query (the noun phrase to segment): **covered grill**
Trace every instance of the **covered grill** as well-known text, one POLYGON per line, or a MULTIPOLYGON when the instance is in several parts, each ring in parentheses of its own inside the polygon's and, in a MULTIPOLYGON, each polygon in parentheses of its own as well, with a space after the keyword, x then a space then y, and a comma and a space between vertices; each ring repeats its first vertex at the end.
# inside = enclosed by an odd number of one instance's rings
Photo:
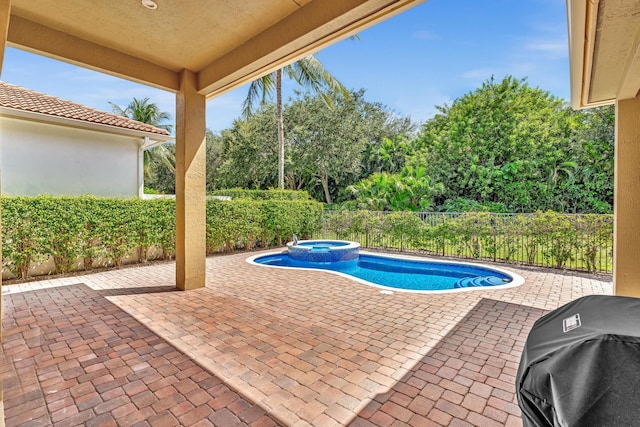
POLYGON ((533 326, 525 345, 516 379, 516 392, 525 427, 539 426, 640 426, 640 299, 626 297, 604 296, 588 296, 576 300, 557 309, 540 318, 533 326))

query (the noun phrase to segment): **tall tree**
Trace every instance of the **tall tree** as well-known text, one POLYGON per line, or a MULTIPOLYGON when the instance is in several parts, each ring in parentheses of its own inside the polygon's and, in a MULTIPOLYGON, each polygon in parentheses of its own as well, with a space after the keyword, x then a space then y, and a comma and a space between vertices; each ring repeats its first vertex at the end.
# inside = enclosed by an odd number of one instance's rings
MULTIPOLYGON (((162 194, 175 194, 175 164, 167 165, 166 159, 161 156, 153 156, 149 156, 148 168, 148 177, 145 175, 145 188, 154 190, 162 194)), ((168 152, 168 158, 175 159, 175 144, 169 144, 161 147, 168 152)))
MULTIPOLYGON (((123 108, 109 101, 114 114, 129 118, 171 132, 173 127, 172 125, 166 122, 173 118, 169 113, 160 111, 159 107, 147 97, 143 99, 134 98, 125 108, 123 108)), ((175 173, 175 152, 170 150, 164 145, 160 145, 144 151, 143 164, 144 177, 145 181, 151 180, 151 165, 153 161, 163 163, 171 172, 175 173)))
POLYGON ((415 166, 426 166, 433 183, 443 183, 445 191, 436 202, 440 204, 460 198, 486 203, 502 203, 514 210, 531 212, 540 209, 569 210, 567 192, 576 176, 577 137, 580 126, 579 114, 571 110, 562 100, 539 88, 532 88, 523 80, 509 76, 500 81, 489 79, 479 88, 455 100, 451 106, 439 107, 440 113, 424 125, 420 141, 422 148, 408 163, 415 166))
MULTIPOLYGON (((385 138, 400 140, 402 135, 410 135, 415 127, 408 118, 399 117, 387 107, 379 103, 364 100, 364 90, 350 93, 348 97, 337 97, 333 108, 327 108, 320 95, 304 94, 284 105, 283 110, 284 121, 287 131, 285 150, 285 187, 294 190, 304 190, 317 200, 340 202, 351 196, 343 190, 360 179, 365 162, 363 158, 369 147, 379 146, 385 138)), ((277 148, 273 141, 277 139, 276 104, 265 103, 253 114, 245 119, 235 119, 231 128, 220 132, 221 148, 217 162, 207 162, 208 187, 211 179, 216 179, 216 188, 242 187, 259 188, 271 188, 277 186, 277 148)))
MULTIPOLYGON (((285 112, 285 118, 290 130, 288 135, 291 142, 291 166, 296 169, 296 179, 305 179, 309 184, 320 183, 325 203, 332 203, 335 189, 346 186, 360 175, 362 154, 368 141, 367 122, 364 117, 367 104, 362 98, 362 93, 353 93, 349 96, 338 99, 334 108, 328 109, 320 97, 307 94, 290 105, 285 112)), ((296 188, 292 184, 289 188, 296 188)))
POLYGON ((284 128, 282 94, 282 80, 283 74, 305 88, 320 95, 328 105, 332 105, 335 94, 348 95, 348 91, 322 64, 314 55, 310 55, 280 69, 255 80, 250 84, 247 97, 243 103, 243 116, 246 118, 254 112, 259 100, 263 103, 276 92, 277 131, 278 139, 278 187, 284 189, 284 128))
POLYGON ((223 153, 223 139, 220 133, 214 133, 209 129, 207 129, 205 134, 206 142, 206 188, 208 193, 216 190, 219 188, 220 182, 219 170, 221 165, 224 160, 223 153))
POLYGON ((582 154, 580 158, 580 179, 584 187, 586 195, 579 198, 580 202, 586 205, 582 210, 588 209, 599 213, 610 212, 613 206, 614 184, 614 152, 615 130, 615 110, 614 105, 580 110, 584 120, 582 129, 578 136, 579 149, 582 154))
POLYGON ((276 148, 273 142, 276 137, 276 121, 275 106, 271 104, 263 104, 256 112, 247 118, 234 120, 231 128, 221 132, 222 156, 218 170, 218 183, 217 188, 229 188, 234 187, 264 189, 275 186, 277 173, 275 160, 277 156, 276 148))

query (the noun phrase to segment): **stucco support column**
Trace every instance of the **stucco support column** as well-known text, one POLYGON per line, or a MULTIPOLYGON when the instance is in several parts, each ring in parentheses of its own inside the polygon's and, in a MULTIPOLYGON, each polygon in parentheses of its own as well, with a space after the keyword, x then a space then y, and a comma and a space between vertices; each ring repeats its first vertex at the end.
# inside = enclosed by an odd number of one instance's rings
POLYGON ((197 76, 192 71, 184 70, 180 76, 180 89, 176 96, 176 287, 182 291, 205 287, 206 237, 205 223, 206 215, 205 130, 205 97, 196 91, 197 76))
POLYGON ((614 293, 618 295, 640 297, 640 125, 640 98, 622 100, 616 101, 615 165, 614 208, 614 293))

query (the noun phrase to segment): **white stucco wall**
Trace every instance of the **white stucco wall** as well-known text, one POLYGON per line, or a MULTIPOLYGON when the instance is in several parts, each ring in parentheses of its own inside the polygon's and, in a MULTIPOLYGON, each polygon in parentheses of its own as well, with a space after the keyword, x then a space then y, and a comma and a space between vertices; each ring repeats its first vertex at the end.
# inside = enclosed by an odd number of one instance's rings
POLYGON ((142 142, 141 138, 117 135, 95 131, 5 117, 0 117, 0 164, 2 193, 8 195, 24 195, 33 196, 41 194, 58 195, 89 195, 116 197, 132 197, 138 195, 139 164, 138 157, 138 148, 142 142))

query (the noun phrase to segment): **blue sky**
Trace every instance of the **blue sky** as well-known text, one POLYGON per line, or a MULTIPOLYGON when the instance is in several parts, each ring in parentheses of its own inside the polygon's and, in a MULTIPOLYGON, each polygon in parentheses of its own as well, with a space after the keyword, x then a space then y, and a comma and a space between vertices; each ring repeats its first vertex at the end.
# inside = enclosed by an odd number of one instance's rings
MULTIPOLYGON (((360 40, 346 40, 329 47, 316 55, 337 78, 350 89, 365 89, 367 101, 383 103, 401 115, 410 117, 415 121, 423 121, 433 116, 436 105, 443 105, 474 89, 493 75, 498 79, 510 74, 518 78, 527 77, 529 84, 547 90, 557 97, 569 99, 569 80, 566 9, 564 0, 431 0, 360 33, 360 40)), ((125 107, 131 99, 148 97, 163 110, 175 115, 174 94, 134 83, 11 48, 6 51, 1 80, 106 111, 111 111, 109 101, 125 107)), ((232 120, 240 115, 241 105, 246 95, 245 86, 207 102, 207 126, 215 131, 230 127, 232 120)), ((291 93, 295 86, 285 83, 285 92, 291 93)))

